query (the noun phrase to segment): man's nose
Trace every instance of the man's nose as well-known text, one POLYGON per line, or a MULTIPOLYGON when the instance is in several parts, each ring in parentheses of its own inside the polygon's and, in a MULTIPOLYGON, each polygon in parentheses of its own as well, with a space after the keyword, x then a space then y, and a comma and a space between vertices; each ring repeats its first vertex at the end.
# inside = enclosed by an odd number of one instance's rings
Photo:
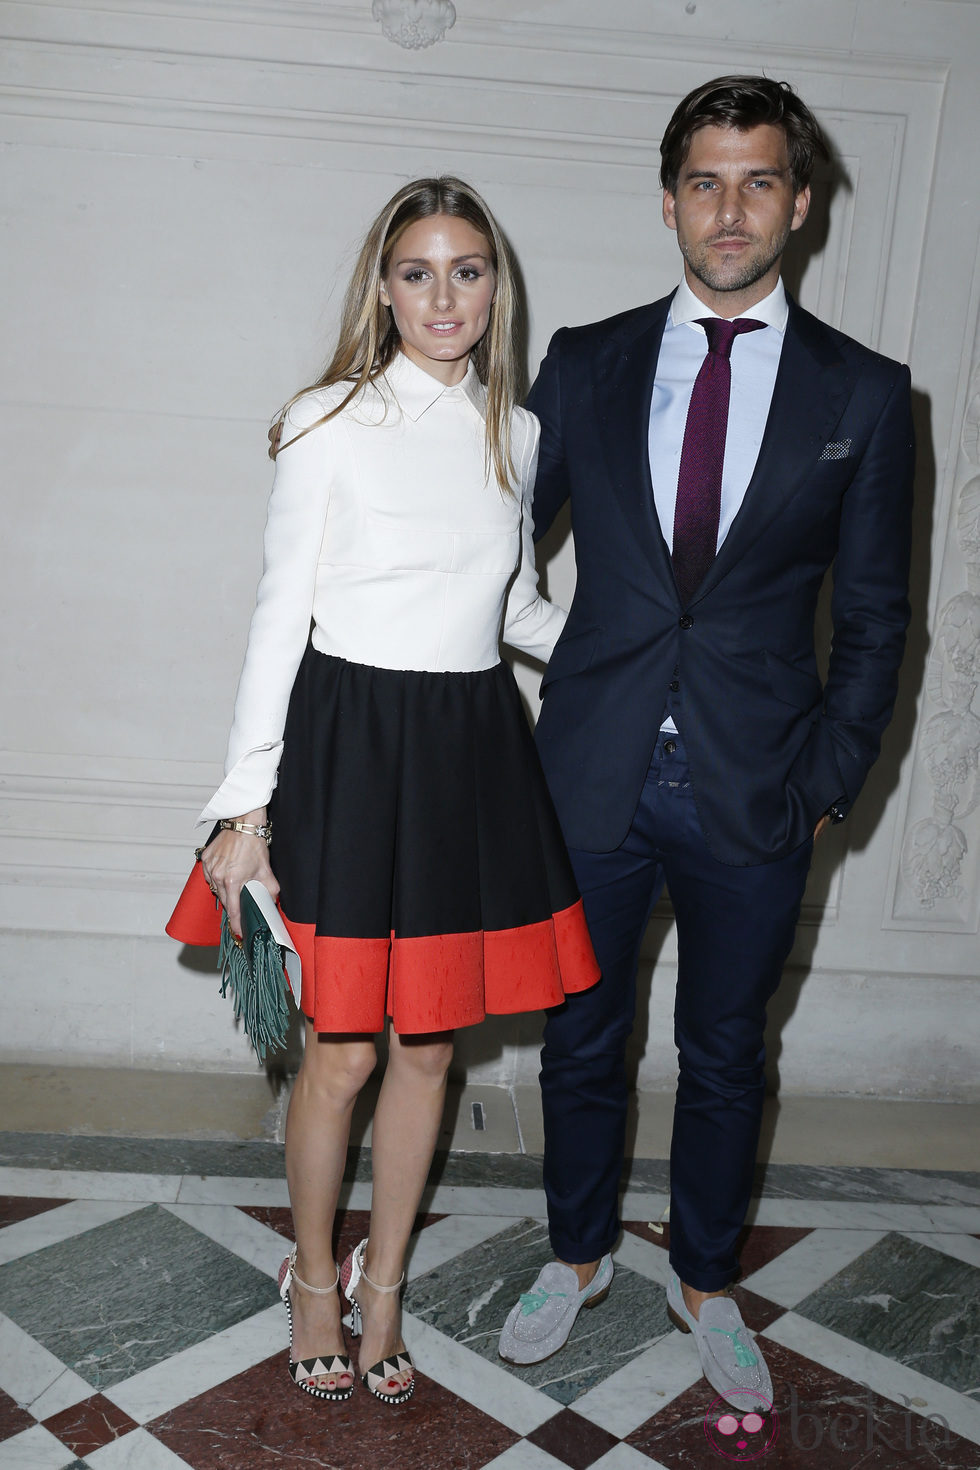
POLYGON ((740 221, 744 216, 744 204, 738 189, 727 189, 722 192, 719 202, 718 218, 725 226, 730 226, 740 221))

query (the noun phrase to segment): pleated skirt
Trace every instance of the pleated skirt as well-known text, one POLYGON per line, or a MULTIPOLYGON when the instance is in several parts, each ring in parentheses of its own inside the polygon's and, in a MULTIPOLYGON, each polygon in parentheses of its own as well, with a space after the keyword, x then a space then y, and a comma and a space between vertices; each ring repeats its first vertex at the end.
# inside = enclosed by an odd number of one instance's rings
POLYGON ((544 1009, 595 983, 599 975, 572 870, 512 672, 503 662, 486 671, 451 673, 379 669, 321 654, 309 646, 291 694, 277 788, 269 807, 274 831, 270 859, 280 886, 279 907, 302 961, 302 1009, 319 1033, 381 1032, 388 1016, 398 1034, 423 1034, 476 1024, 486 1016, 544 1009))

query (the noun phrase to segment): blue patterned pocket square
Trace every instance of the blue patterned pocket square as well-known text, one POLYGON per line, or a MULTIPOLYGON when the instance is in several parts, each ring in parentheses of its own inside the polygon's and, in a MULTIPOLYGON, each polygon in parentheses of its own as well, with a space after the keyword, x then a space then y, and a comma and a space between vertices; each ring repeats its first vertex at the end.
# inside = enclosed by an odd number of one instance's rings
POLYGON ((826 445, 820 457, 820 461, 829 460, 839 460, 848 458, 853 439, 847 439, 837 442, 831 442, 826 445))

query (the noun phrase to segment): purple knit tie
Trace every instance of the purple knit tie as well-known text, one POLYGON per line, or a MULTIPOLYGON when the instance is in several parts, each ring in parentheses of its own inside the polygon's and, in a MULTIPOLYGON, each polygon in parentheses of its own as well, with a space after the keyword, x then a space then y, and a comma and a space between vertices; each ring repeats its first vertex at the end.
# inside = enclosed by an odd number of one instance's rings
POLYGON ((697 320, 707 335, 708 351, 694 384, 688 412, 680 462, 674 518, 672 562, 682 605, 687 606, 706 574, 716 554, 731 381, 730 355, 735 335, 763 328, 764 322, 746 318, 731 320, 709 318, 697 320))

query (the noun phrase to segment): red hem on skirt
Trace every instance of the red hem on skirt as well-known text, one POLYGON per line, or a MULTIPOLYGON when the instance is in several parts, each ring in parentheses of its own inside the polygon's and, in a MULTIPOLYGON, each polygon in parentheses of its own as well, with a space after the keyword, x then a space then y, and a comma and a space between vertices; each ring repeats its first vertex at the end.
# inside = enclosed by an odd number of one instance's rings
MULTIPOLYGON (((565 995, 590 988, 600 977, 580 900, 545 920, 509 929, 417 937, 355 938, 316 935, 314 926, 283 918, 303 965, 302 1009, 319 1033, 375 1033, 383 1031, 387 1014, 398 1034, 424 1034, 476 1024, 491 1014, 510 1014, 560 1005, 565 995)), ((165 928, 169 936, 188 944, 215 945, 219 942, 221 913, 197 863, 165 928)))

